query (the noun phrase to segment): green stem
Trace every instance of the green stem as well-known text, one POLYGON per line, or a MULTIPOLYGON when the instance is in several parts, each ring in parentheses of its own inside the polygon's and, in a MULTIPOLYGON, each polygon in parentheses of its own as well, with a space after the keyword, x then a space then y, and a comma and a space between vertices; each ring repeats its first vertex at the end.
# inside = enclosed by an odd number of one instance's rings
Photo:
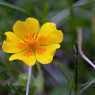
POLYGON ((78 48, 76 43, 75 50, 74 49, 75 53, 75 95, 79 95, 79 92, 78 89, 79 91, 78 86, 78 48))
POLYGON ((38 86, 38 89, 37 93, 38 95, 42 95, 42 94, 44 87, 44 82, 43 73, 41 67, 39 63, 37 63, 38 74, 37 78, 39 82, 40 82, 38 86), (39 80, 40 80, 41 81, 39 81, 39 80))

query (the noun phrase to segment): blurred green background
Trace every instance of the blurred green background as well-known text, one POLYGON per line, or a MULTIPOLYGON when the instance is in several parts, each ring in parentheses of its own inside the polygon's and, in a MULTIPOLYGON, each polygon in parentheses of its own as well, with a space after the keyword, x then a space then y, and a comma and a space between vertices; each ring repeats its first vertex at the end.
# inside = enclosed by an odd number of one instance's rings
POLYGON ((2 50, 2 43, 5 38, 4 33, 5 32, 12 29, 12 26, 15 21, 19 19, 23 20, 28 17, 34 17, 38 19, 39 19, 40 23, 42 24, 47 21, 51 21, 56 23, 58 28, 62 30, 64 34, 64 40, 62 43, 61 47, 56 53, 54 57, 53 64, 47 65, 34 66, 33 67, 32 78, 31 83, 30 94, 28 95, 76 95, 76 90, 78 91, 78 95, 95 95, 95 69, 92 68, 88 63, 84 61, 80 55, 75 53, 75 48, 77 40, 77 29, 79 26, 82 30, 83 42, 83 51, 94 63, 95 57, 95 0, 0 0, 0 95, 25 95, 25 89, 27 77, 27 68, 25 65, 18 61, 10 62, 8 61, 9 55, 10 54, 5 54, 2 50))

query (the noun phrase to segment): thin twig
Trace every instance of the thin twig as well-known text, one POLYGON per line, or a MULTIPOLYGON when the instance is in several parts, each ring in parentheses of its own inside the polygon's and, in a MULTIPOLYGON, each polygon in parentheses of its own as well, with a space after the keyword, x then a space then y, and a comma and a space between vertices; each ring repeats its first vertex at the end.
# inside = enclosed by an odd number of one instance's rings
POLYGON ((82 48, 82 40, 83 42, 82 37, 83 39, 82 34, 82 29, 81 28, 77 28, 77 33, 78 37, 77 42, 78 46, 78 50, 81 57, 90 65, 95 69, 95 64, 83 53, 82 48))
POLYGON ((26 95, 29 95, 30 84, 31 76, 32 68, 30 66, 28 69, 28 76, 26 88, 26 95))
POLYGON ((82 93, 94 83, 95 83, 95 79, 94 79, 90 81, 86 86, 81 89, 80 93, 82 93))

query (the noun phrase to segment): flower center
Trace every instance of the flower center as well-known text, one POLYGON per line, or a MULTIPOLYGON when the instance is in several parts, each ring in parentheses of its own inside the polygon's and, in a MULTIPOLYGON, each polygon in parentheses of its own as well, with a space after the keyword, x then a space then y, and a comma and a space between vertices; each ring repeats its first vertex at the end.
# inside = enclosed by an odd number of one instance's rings
POLYGON ((28 41, 27 44, 28 47, 33 50, 37 49, 40 45, 38 40, 33 40, 35 39, 28 41))
POLYGON ((23 41, 24 42, 20 42, 19 47, 19 48, 28 49, 32 49, 34 53, 34 51, 38 48, 39 48, 40 44, 41 43, 37 40, 36 35, 34 35, 30 33, 28 33, 25 37, 23 41))

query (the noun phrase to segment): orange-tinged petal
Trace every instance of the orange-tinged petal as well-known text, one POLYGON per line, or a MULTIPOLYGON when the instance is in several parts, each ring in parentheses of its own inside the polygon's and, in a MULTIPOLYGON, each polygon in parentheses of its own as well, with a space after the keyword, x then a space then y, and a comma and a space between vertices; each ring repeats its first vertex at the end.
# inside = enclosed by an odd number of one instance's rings
POLYGON ((10 61, 17 60, 23 61, 27 66, 32 66, 36 63, 36 59, 33 53, 31 52, 33 51, 27 50, 24 51, 11 55, 9 59, 10 61))
POLYGON ((21 20, 16 21, 16 22, 13 26, 13 32, 18 36, 23 39, 26 38, 24 37, 28 35, 26 34, 30 34, 32 36, 31 37, 35 35, 33 34, 37 34, 38 31, 40 26, 39 23, 39 21, 37 19, 29 17, 30 18, 28 18, 24 21, 19 21, 21 20), (32 33, 30 33, 30 32, 31 32, 32 33))
POLYGON ((52 23, 45 23, 41 28, 39 33, 38 38, 41 44, 48 44, 46 45, 52 44, 56 44, 62 42, 63 38, 63 34, 61 30, 57 30, 56 28, 56 24, 52 23))
POLYGON ((41 46, 41 47, 37 49, 36 54, 37 61, 38 61, 43 64, 47 64, 51 63, 51 62, 53 59, 53 57, 55 53, 56 49, 60 48, 60 45, 59 44, 55 44, 53 45, 45 46, 41 46))
POLYGON ((22 51, 24 48, 19 48, 19 43, 23 41, 21 40, 12 32, 6 32, 5 35, 6 35, 6 39, 3 43, 2 48, 4 52, 10 53, 14 53, 22 51))

